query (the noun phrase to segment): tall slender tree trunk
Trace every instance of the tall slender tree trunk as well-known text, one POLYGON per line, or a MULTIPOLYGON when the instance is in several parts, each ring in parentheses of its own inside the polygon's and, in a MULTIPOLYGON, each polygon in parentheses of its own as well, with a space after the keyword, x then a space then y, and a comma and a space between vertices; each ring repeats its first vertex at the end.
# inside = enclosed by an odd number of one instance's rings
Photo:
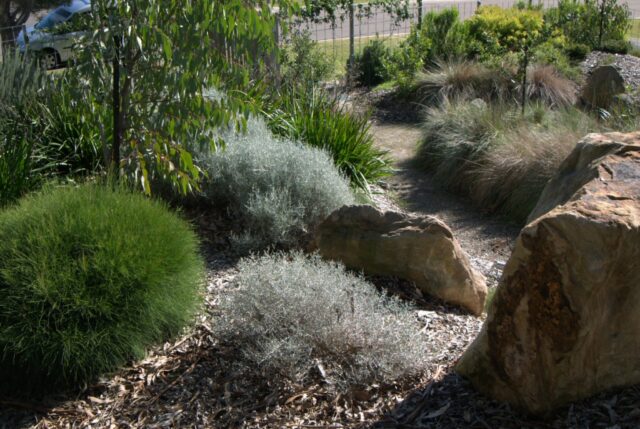
POLYGON ((115 52, 113 60, 113 138, 111 154, 111 160, 106 160, 108 165, 110 165, 110 171, 114 178, 118 179, 120 172, 120 148, 122 143, 123 133, 123 116, 120 93, 120 40, 117 36, 114 38, 115 46, 115 52))

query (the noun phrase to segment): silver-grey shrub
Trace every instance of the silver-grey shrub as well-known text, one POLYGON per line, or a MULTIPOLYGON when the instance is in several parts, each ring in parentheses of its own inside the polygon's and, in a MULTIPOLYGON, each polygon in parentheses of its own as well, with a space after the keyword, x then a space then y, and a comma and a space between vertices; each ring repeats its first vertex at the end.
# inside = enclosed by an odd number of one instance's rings
POLYGON ((197 156, 199 164, 208 173, 203 187, 204 195, 214 203, 226 204, 232 214, 243 220, 244 232, 238 240, 252 250, 272 246, 290 246, 296 243, 304 234, 336 208, 354 202, 348 180, 341 175, 326 152, 291 141, 275 138, 262 120, 253 118, 248 121, 246 133, 227 132, 221 133, 227 148, 202 152, 197 156))
POLYGON ((410 306, 394 298, 380 293, 364 279, 348 272, 340 265, 323 261, 317 255, 307 256, 297 252, 289 254, 280 253, 244 259, 239 263, 239 273, 232 284, 236 289, 223 298, 220 304, 220 318, 216 327, 218 337, 240 348, 241 362, 273 379, 287 379, 299 384, 321 375, 338 390, 375 383, 386 383, 419 374, 425 367, 428 357, 427 344, 420 332, 420 326, 410 306))

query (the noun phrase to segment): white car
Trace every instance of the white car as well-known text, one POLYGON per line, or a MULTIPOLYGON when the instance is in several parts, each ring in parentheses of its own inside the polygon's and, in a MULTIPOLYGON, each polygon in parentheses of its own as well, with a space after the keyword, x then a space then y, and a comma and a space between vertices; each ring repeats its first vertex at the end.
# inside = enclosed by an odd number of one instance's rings
POLYGON ((91 11, 91 0, 73 0, 53 10, 34 26, 26 28, 26 38, 23 30, 19 33, 17 43, 21 53, 32 52, 39 55, 42 66, 48 69, 56 68, 65 63, 71 58, 73 53, 72 48, 85 33, 83 26, 83 20, 86 16, 85 14, 91 11))

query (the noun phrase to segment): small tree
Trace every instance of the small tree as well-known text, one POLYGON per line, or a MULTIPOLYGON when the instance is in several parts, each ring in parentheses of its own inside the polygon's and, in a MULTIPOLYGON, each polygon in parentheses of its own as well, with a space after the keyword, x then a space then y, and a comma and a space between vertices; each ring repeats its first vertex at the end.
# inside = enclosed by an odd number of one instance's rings
POLYGON ((274 48, 273 19, 267 4, 261 1, 249 4, 242 0, 227 0, 223 2, 212 0, 93 0, 91 19, 93 32, 81 42, 75 71, 89 109, 85 113, 89 121, 104 116, 113 118, 111 130, 101 124, 105 146, 105 163, 117 177, 123 170, 149 193, 153 176, 168 179, 186 193, 197 182, 200 172, 193 162, 189 148, 197 144, 209 144, 212 128, 231 123, 242 112, 247 115, 250 109, 230 90, 248 85, 250 70, 261 63, 256 53, 268 53, 274 48))

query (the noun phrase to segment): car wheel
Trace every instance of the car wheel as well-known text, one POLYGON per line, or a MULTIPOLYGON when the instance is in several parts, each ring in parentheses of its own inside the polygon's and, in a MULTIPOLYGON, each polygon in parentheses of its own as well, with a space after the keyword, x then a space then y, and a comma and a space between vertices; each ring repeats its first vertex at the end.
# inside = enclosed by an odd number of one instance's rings
POLYGON ((52 50, 48 50, 41 53, 39 60, 41 65, 45 70, 49 70, 57 68, 59 65, 58 56, 56 52, 52 50))

